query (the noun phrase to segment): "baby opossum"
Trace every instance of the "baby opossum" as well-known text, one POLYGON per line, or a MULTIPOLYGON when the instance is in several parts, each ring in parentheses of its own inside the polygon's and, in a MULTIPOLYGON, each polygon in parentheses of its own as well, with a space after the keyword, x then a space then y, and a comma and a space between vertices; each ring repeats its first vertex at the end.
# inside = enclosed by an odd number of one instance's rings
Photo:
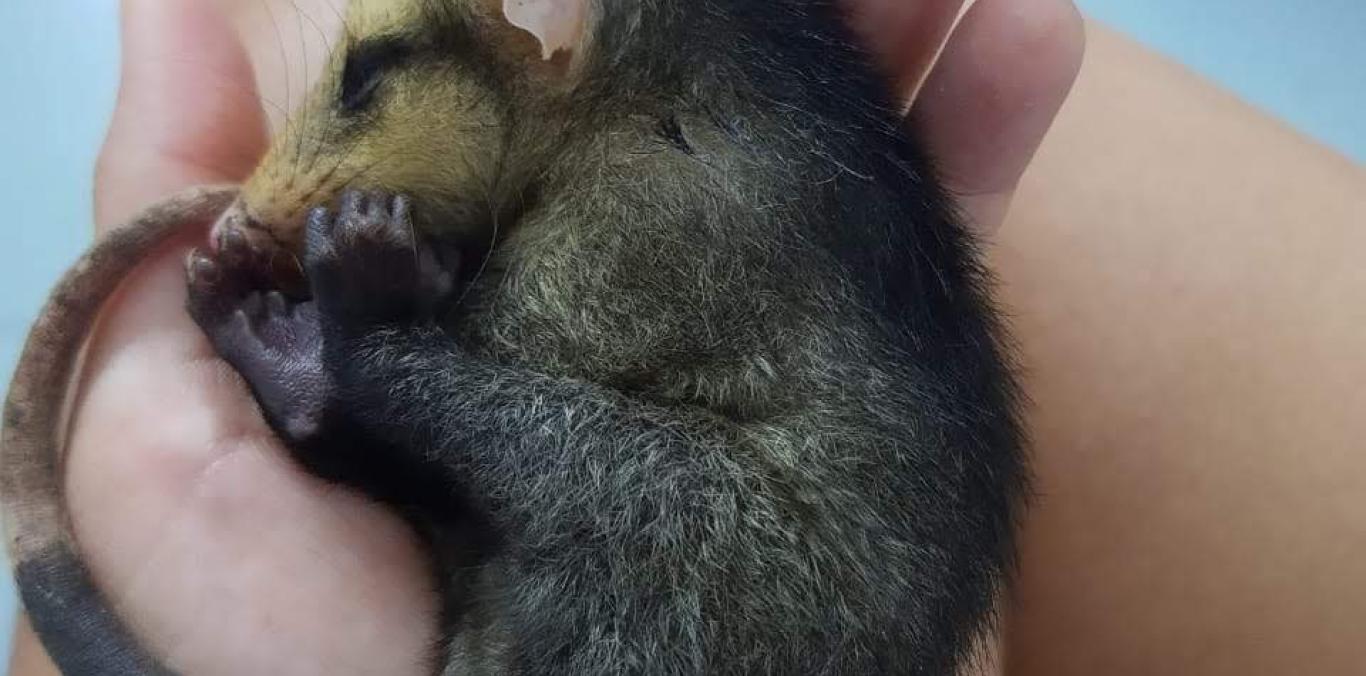
MULTIPOLYGON (((428 538, 443 577, 445 638, 432 667, 445 673, 602 674, 949 674, 960 668, 988 621, 1013 553, 1013 528, 1026 482, 1016 389, 977 253, 920 148, 907 136, 880 79, 845 27, 835 0, 538 0, 353 0, 326 75, 215 230, 218 247, 189 261, 190 312, 251 387, 267 419, 307 468, 402 509, 428 538), (308 275, 307 294, 281 292, 267 263, 273 245, 297 251, 308 275), (550 30, 525 5, 563 19, 550 30)), ((10 527, 58 548, 19 547, 20 583, 46 641, 68 673, 163 673, 166 669, 135 644, 98 598, 56 507, 51 517, 10 527)), ((53 449, 47 423, 35 428, 11 405, 5 454, 53 449)), ((17 476, 7 461, 4 496, 60 493, 53 475, 17 476)))

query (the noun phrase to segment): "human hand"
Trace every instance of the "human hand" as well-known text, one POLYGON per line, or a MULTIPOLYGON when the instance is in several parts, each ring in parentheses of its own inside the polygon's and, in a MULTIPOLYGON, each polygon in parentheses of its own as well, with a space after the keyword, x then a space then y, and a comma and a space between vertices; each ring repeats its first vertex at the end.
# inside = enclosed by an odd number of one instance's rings
MULTIPOLYGON (((300 472, 264 424, 237 376, 216 357, 185 310, 184 258, 203 233, 168 249, 140 270, 108 307, 105 321, 93 341, 69 446, 68 499, 79 540, 107 597, 149 646, 177 671, 196 674, 416 673, 434 636, 435 596, 429 592, 425 558, 408 528, 387 511, 300 472)), ((224 15, 203 0, 127 0, 123 5, 124 70, 120 98, 97 172, 95 220, 102 228, 121 221, 149 202, 191 184, 241 181, 253 167, 267 141, 250 65, 224 15)))
POLYGON ((1002 225, 1017 184, 1063 103, 1080 69, 1085 44, 1083 20, 1070 0, 846 0, 856 6, 856 26, 869 37, 906 93, 915 95, 908 118, 940 166, 941 176, 956 198, 971 227, 988 236, 1002 225), (943 41, 961 12, 962 16, 947 43, 943 41))
MULTIPOLYGON (((238 378, 217 359, 184 311, 183 256, 195 242, 189 237, 141 269, 109 307, 92 347, 69 447, 68 498, 80 541, 104 591, 140 636, 174 668, 189 673, 420 673, 425 651, 435 637, 435 601, 424 557, 413 535, 387 511, 301 473, 266 428, 238 378)), ((158 197, 190 184, 240 180, 263 150, 266 135, 249 64, 222 16, 204 0, 124 0, 124 85, 97 177, 96 222, 113 224, 158 197)), ((1070 86, 1081 56, 1080 21, 1067 0, 980 0, 968 11, 910 112, 972 224, 987 233, 999 226, 1015 184, 1070 86)), ((861 0, 859 21, 902 83, 919 83, 962 2, 861 0)), ((247 35, 246 40, 278 48, 277 36, 247 35)), ((220 0, 229 11, 260 0, 220 0)), ((287 0, 273 10, 284 16, 287 0)))

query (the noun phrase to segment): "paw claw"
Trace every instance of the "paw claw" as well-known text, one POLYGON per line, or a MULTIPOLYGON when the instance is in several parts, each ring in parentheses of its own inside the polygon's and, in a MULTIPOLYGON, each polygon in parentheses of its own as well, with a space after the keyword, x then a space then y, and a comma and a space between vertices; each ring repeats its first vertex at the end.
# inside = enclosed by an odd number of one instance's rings
POLYGON ((218 245, 218 249, 224 261, 229 265, 239 264, 247 260, 250 255, 250 245, 246 234, 238 228, 226 228, 220 233, 218 245))
POLYGON ((203 251, 195 249, 188 256, 186 262, 186 268, 191 286, 213 285, 222 279, 222 271, 215 260, 203 251))

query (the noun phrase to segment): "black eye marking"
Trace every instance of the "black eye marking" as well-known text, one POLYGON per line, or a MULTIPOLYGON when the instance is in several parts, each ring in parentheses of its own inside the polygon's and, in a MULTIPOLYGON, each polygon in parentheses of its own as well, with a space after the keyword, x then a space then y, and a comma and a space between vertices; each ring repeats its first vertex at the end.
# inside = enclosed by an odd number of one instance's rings
POLYGON ((361 43, 348 52, 342 75, 339 103, 342 111, 346 113, 358 113, 369 107, 386 74, 394 68, 402 65, 411 55, 411 48, 397 39, 379 39, 361 43))

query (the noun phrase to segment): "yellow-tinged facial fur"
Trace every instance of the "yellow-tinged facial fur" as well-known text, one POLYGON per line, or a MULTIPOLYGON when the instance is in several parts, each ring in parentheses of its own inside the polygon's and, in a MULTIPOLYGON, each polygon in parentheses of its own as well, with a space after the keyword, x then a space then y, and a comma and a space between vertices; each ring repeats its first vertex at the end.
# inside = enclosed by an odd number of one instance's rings
POLYGON ((452 230, 457 235, 478 235, 492 217, 507 136, 507 96, 500 94, 506 73, 499 64, 528 64, 541 60, 536 38, 510 24, 502 15, 501 0, 351 0, 344 30, 317 85, 276 139, 264 160, 244 185, 239 205, 228 217, 249 228, 267 232, 277 242, 296 249, 310 208, 331 203, 345 189, 376 190, 416 197, 418 228, 452 230))

